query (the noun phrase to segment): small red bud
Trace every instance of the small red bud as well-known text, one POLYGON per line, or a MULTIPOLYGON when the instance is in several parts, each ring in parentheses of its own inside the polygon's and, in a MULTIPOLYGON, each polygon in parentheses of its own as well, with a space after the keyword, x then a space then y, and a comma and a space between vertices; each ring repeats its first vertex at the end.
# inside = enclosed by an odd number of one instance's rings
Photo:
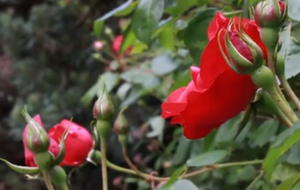
POLYGON ((283 23, 286 18, 287 13, 287 9, 286 5, 283 1, 279 0, 265 0, 267 1, 262 1, 257 4, 255 8, 255 20, 257 24, 261 27, 278 28, 283 23))
POLYGON ((116 119, 114 123, 113 130, 114 128, 115 133, 120 134, 127 134, 128 132, 129 126, 126 118, 124 114, 123 113, 125 109, 124 109, 122 110, 121 110, 116 119))

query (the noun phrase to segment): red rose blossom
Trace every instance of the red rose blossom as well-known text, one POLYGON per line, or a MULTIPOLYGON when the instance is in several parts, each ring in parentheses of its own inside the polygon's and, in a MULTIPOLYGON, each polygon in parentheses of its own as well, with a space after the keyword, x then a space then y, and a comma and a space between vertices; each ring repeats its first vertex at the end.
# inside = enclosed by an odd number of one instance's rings
MULTIPOLYGON (((27 136, 28 125, 27 124, 23 132, 23 141, 25 157, 25 164, 28 166, 32 167, 36 167, 37 165, 35 163, 34 159, 34 155, 29 149, 27 146, 26 140, 27 136)), ((50 137, 50 142, 49 151, 55 156, 57 156, 59 154, 60 150, 60 148, 57 142, 50 137)), ((32 118, 36 121, 42 126, 43 126, 42 120, 39 114, 32 118)))
POLYGON ((68 134, 65 141, 65 156, 63 162, 60 164, 63 165, 74 166, 78 166, 84 162, 85 162, 90 151, 93 147, 93 139, 90 133, 83 127, 75 123, 65 119, 58 124, 51 128, 49 132, 49 136, 55 140, 58 144, 61 140, 64 132, 69 126, 68 134))
MULTIPOLYGON (((257 88, 253 83, 248 75, 241 75, 234 72, 225 61, 220 50, 218 42, 218 33, 222 30, 227 31, 229 20, 219 12, 218 12, 209 26, 208 31, 209 42, 202 55, 200 63, 200 68, 192 66, 191 69, 192 81, 185 87, 180 88, 171 93, 167 99, 162 105, 162 118, 171 118, 171 124, 182 124, 184 131, 184 135, 189 139, 195 139, 207 136, 213 129, 218 127, 229 119, 235 116, 245 109, 250 102, 257 88)), ((240 23, 243 30, 248 35, 259 45, 265 54, 266 50, 259 36, 259 29, 253 20, 243 19, 236 17, 232 21, 237 24, 240 23)), ((246 43, 241 43, 241 39, 237 34, 235 30, 230 28, 229 33, 230 39, 239 53, 249 60, 252 59, 250 49, 245 47, 246 43)), ((224 39, 225 32, 221 32, 221 44, 224 39)))
MULTIPOLYGON (((123 38, 123 36, 121 35, 117 35, 119 36, 116 36, 114 40, 112 45, 112 49, 116 54, 119 58, 119 52, 122 44, 123 38)), ((130 54, 132 50, 132 47, 128 47, 123 53, 124 54, 120 56, 126 56, 130 54)))

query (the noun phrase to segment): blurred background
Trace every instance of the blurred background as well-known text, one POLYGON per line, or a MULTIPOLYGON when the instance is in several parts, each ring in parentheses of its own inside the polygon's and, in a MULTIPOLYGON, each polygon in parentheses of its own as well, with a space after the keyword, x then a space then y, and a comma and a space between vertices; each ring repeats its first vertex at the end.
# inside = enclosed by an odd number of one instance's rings
MULTIPOLYGON (((213 148, 223 148, 233 150, 231 161, 240 160, 263 159, 267 150, 269 142, 281 126, 277 122, 275 129, 270 127, 275 121, 271 119, 264 129, 264 136, 258 135, 263 132, 250 131, 250 125, 236 138, 238 117, 224 124, 221 130, 213 132, 208 138, 192 141, 183 138, 181 127, 169 127, 167 122, 160 117, 160 105, 171 91, 187 84, 190 79, 189 66, 198 65, 201 53, 207 42, 206 31, 209 23, 217 10, 242 12, 245 1, 235 0, 190 1, 198 3, 175 3, 171 0, 165 0, 165 12, 159 26, 160 27, 149 49, 141 42, 137 41, 128 23, 137 4, 133 2, 122 12, 118 12, 118 17, 109 17, 105 22, 101 36, 97 39, 93 31, 93 22, 99 17, 121 5, 126 0, 60 0, 56 1, 38 0, 0 0, 0 156, 18 165, 25 165, 22 140, 22 132, 26 124, 20 112, 26 104, 30 115, 41 114, 45 127, 48 129, 62 119, 73 117, 73 121, 89 129, 92 118, 92 105, 96 98, 99 75, 103 77, 117 109, 128 106, 125 113, 130 124, 130 156, 136 166, 145 172, 157 171, 159 175, 169 176, 188 159, 213 148), (112 49, 116 36, 124 34, 125 43, 120 48, 131 49, 131 55, 118 53, 112 49)), ((255 166, 247 166, 205 173, 191 179, 201 190, 235 190, 244 189, 259 172, 255 166)), ((9 169, 4 163, 0 162, 0 190, 14 190, 45 189, 42 182, 35 180, 28 180, 23 176, 9 169)), ((101 188, 101 169, 97 166, 88 164, 71 174, 72 190, 92 190, 101 188)), ((110 189, 146 190, 151 189, 150 184, 135 177, 109 170, 110 189)), ((118 165, 126 167, 116 135, 112 132, 110 137, 108 159, 118 165)), ((258 189, 269 189, 269 184, 262 179, 256 183, 258 189)), ((71 168, 66 168, 66 172, 71 172, 71 168)), ((249 4, 258 2, 253 0, 249 4)))

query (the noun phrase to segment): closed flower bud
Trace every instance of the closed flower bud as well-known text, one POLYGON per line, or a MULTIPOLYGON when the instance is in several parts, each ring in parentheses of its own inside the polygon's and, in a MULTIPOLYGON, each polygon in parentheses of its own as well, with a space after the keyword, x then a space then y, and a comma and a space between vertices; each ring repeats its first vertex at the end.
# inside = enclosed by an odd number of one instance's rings
POLYGON ((95 51, 99 51, 103 49, 104 46, 102 42, 100 41, 96 41, 93 43, 93 47, 95 51))
POLYGON ((258 3, 255 9, 255 20, 257 24, 261 27, 276 28, 280 27, 280 26, 284 21, 286 17, 287 13, 287 9, 286 5, 283 1, 279 0, 265 0, 267 1, 262 1, 258 3))
POLYGON ((113 130, 114 128, 115 133, 120 134, 127 134, 128 132, 129 126, 126 118, 124 114, 123 113, 125 109, 124 109, 122 110, 121 110, 116 119, 114 123, 113 130))
POLYGON ((25 130, 26 138, 26 142, 29 149, 31 151, 34 153, 39 153, 48 151, 48 149, 50 145, 50 140, 47 133, 41 125, 29 115, 27 111, 23 111, 23 114, 28 124, 26 129, 25 130))
POLYGON ((93 115, 95 119, 100 120, 110 120, 114 113, 114 107, 110 97, 106 89, 105 85, 103 81, 101 81, 100 93, 98 94, 98 98, 94 104, 93 111, 93 115))
POLYGON ((242 30, 237 24, 233 23, 229 25, 229 29, 226 32, 224 39, 226 43, 222 42, 222 36, 222 31, 218 34, 219 40, 219 46, 223 55, 223 56, 227 63, 236 73, 241 74, 249 74, 254 72, 258 68, 262 65, 264 57, 263 51, 257 43, 253 40, 244 32, 242 30))

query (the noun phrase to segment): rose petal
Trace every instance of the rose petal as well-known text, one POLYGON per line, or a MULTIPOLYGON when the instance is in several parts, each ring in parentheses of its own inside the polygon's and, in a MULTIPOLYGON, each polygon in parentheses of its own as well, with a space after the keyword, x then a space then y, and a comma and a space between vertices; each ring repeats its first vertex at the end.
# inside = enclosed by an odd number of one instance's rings
POLYGON ((60 143, 63 134, 65 130, 69 127, 69 129, 67 137, 65 141, 65 156, 63 161, 60 165, 77 166, 81 164, 86 161, 88 154, 93 147, 93 139, 90 133, 83 127, 73 122, 64 119, 58 124, 51 128, 49 132, 49 136, 54 139, 57 143, 60 143))

